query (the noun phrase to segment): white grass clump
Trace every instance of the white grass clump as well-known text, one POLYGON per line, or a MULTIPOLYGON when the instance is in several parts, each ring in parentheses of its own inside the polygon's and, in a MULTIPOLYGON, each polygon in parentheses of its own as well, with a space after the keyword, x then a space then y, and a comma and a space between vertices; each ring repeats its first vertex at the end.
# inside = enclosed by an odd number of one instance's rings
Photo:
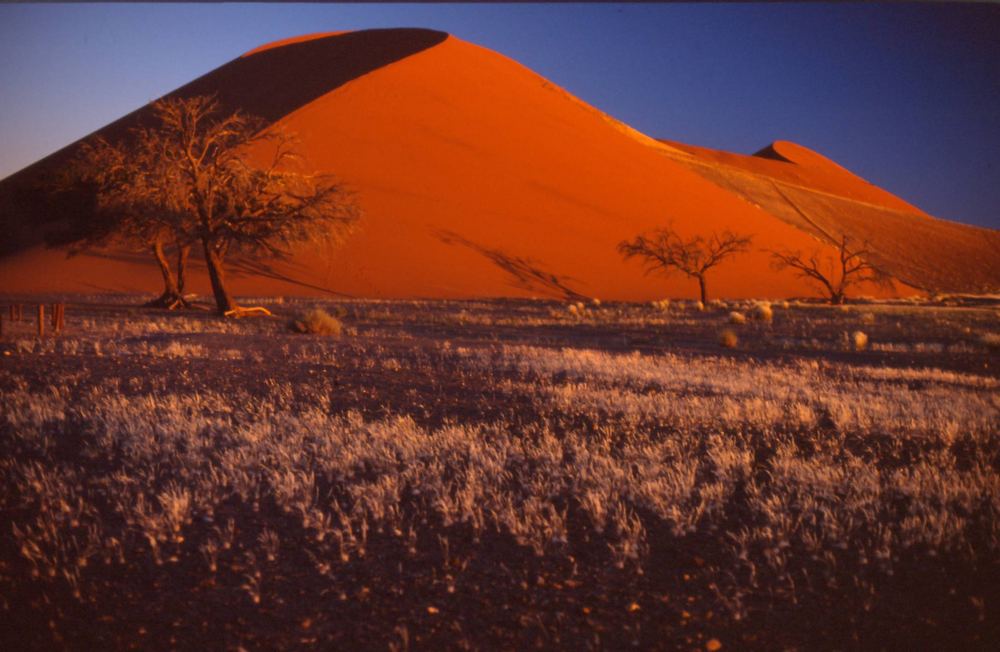
POLYGON ((862 331, 858 330, 851 333, 850 340, 851 344, 855 350, 860 351, 868 347, 869 339, 867 334, 862 331))
POLYGON ((759 302, 754 305, 752 313, 754 320, 769 323, 773 320, 773 311, 770 303, 766 302, 759 302))
POLYGON ((724 348, 735 348, 738 343, 738 338, 735 332, 731 329, 725 329, 720 332, 718 340, 720 345, 724 348))
POLYGON ((728 320, 730 324, 741 325, 746 323, 746 316, 742 313, 737 311, 733 311, 729 313, 728 320))

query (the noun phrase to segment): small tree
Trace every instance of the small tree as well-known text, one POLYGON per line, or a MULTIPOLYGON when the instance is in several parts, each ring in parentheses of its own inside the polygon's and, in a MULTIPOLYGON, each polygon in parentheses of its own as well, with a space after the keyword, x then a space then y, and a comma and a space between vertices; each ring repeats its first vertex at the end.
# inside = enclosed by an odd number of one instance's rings
POLYGON ((707 302, 706 274, 728 257, 748 250, 753 236, 737 234, 729 231, 711 234, 707 239, 699 235, 685 242, 670 226, 654 231, 649 235, 641 235, 630 241, 623 241, 618 246, 619 252, 627 259, 638 257, 642 259, 647 274, 655 270, 668 275, 674 269, 681 271, 690 278, 698 279, 700 293, 700 298, 703 304, 707 302))
POLYGON ((850 287, 863 282, 870 282, 883 286, 891 284, 891 277, 867 261, 872 251, 864 247, 858 248, 852 247, 849 239, 845 234, 839 243, 837 261, 831 256, 827 257, 824 265, 820 258, 819 251, 814 251, 808 258, 798 251, 772 252, 772 267, 776 269, 791 269, 796 271, 798 276, 810 280, 823 289, 831 305, 839 305, 844 302, 846 290, 850 287))

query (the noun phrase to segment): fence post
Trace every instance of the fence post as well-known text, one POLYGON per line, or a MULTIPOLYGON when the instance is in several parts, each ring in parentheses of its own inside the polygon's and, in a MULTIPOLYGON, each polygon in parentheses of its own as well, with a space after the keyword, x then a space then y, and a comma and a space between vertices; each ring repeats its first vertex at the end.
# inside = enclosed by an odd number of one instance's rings
POLYGON ((37 333, 39 338, 44 337, 45 329, 45 325, 44 321, 45 317, 45 311, 44 304, 39 304, 37 310, 37 333))
POLYGON ((59 316, 58 320, 57 329, 60 333, 65 327, 65 304, 63 303, 58 304, 59 308, 59 316))

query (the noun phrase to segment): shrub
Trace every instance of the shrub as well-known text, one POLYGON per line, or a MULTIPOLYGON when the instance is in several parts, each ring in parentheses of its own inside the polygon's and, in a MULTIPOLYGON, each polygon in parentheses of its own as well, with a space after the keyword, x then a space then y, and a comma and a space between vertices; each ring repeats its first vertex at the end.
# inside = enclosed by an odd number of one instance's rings
POLYGON ((655 300, 651 302, 651 306, 655 309, 666 312, 668 310, 670 305, 670 299, 663 299, 661 300, 655 300))
POLYGON ((342 333, 343 329, 342 322, 321 309, 314 308, 303 315, 299 318, 292 321, 289 326, 294 332, 322 335, 330 335, 338 338, 342 333))
POLYGON ((862 331, 858 330, 851 334, 851 342, 855 350, 859 351, 865 349, 868 343, 868 336, 862 331))
POLYGON ((773 312, 770 304, 765 302, 755 304, 752 315, 755 320, 770 323, 773 319, 773 312))
POLYGON ((719 335, 719 345, 725 348, 735 348, 738 343, 738 338, 735 332, 731 329, 724 329, 719 335))
POLYGON ((746 317, 742 313, 735 311, 729 313, 728 320, 730 324, 740 325, 746 323, 746 317))

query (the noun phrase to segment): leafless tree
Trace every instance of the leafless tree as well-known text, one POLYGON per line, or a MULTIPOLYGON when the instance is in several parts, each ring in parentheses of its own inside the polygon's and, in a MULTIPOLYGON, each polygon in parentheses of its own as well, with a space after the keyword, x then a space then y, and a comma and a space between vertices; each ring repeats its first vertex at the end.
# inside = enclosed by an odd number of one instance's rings
POLYGON ((173 186, 160 183, 165 173, 156 151, 150 148, 151 143, 140 137, 129 143, 112 144, 100 136, 85 143, 57 182, 57 190, 70 190, 88 186, 93 190, 94 208, 84 237, 71 248, 72 253, 91 247, 115 243, 151 251, 162 273, 164 286, 161 296, 146 305, 172 308, 187 304, 184 298, 187 259, 192 244, 191 234, 185 231, 186 225, 179 198, 169 195, 173 186), (165 247, 169 244, 175 246, 176 276, 166 256, 165 247))
POLYGON ((698 279, 701 300, 704 304, 707 300, 706 273, 730 256, 747 251, 752 240, 752 236, 739 234, 728 231, 712 234, 708 237, 696 236, 688 240, 682 239, 670 226, 654 231, 648 235, 641 235, 630 241, 623 241, 618 246, 618 250, 626 259, 637 257, 642 259, 647 273, 655 271, 668 274, 673 270, 679 270, 690 278, 698 279))
MULTIPOLYGON (((350 194, 330 176, 301 173, 294 137, 277 129, 266 129, 263 121, 240 112, 224 113, 215 98, 202 96, 185 99, 165 99, 153 104, 155 125, 133 131, 130 146, 109 148, 123 170, 113 183, 101 182, 100 201, 112 206, 125 205, 144 227, 158 233, 160 223, 186 243, 200 241, 219 313, 238 316, 255 309, 243 309, 234 301, 226 283, 225 264, 227 254, 238 253, 285 258, 294 244, 313 239, 338 240, 352 228, 360 214, 350 194), (270 156, 266 167, 252 164, 250 154, 270 156)), ((160 241, 154 234, 153 244, 160 241)))
POLYGON ((891 283, 891 278, 868 261, 872 252, 864 246, 857 248, 852 246, 849 238, 845 235, 841 239, 836 260, 830 255, 823 262, 818 251, 814 251, 807 257, 799 251, 772 252, 772 266, 776 269, 791 269, 797 272, 798 276, 811 280, 823 289, 832 305, 838 305, 844 303, 846 290, 850 287, 863 282, 871 282, 884 287, 891 283))

